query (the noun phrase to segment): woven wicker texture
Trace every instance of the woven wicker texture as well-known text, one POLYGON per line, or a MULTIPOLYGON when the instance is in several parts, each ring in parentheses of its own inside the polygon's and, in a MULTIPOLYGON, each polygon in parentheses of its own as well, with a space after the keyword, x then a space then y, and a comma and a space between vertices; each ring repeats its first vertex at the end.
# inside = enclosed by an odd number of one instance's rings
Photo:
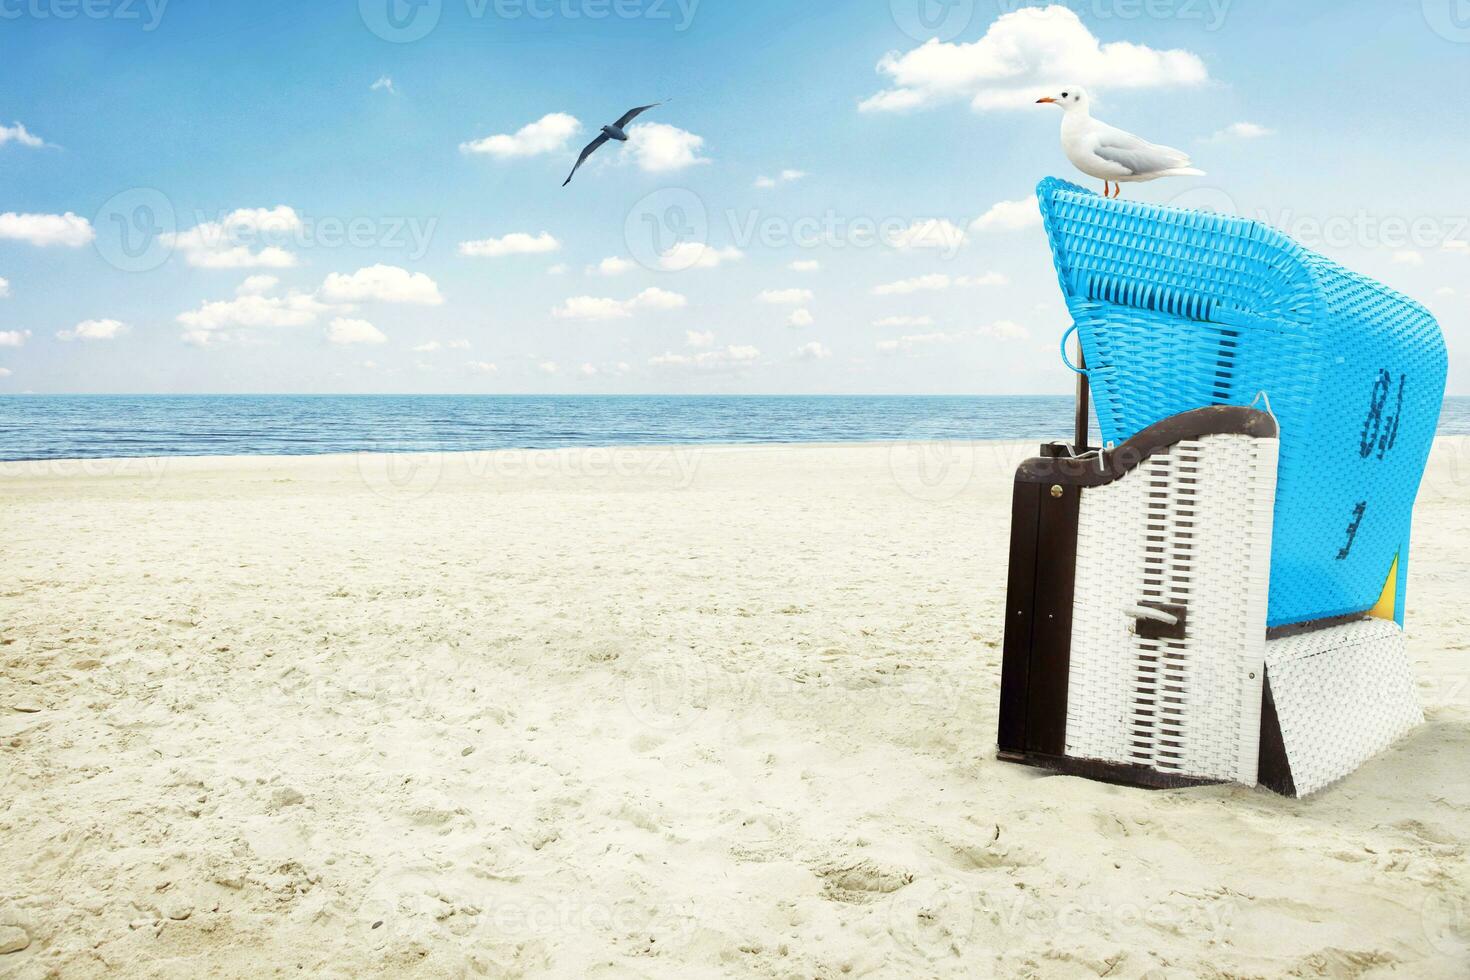
POLYGON ((1447 366, 1443 337, 1431 314, 1404 296, 1308 251, 1273 229, 1251 220, 1100 197, 1070 183, 1048 178, 1037 191, 1062 288, 1086 356, 1100 431, 1105 441, 1120 442, 1157 421, 1193 408, 1220 404, 1247 405, 1265 391, 1282 430, 1268 617, 1273 626, 1368 610, 1377 600, 1396 555, 1407 555, 1411 513, 1442 405, 1447 366))
POLYGON ((1080 504, 1067 723, 1067 755, 1147 766, 1163 772, 1255 784, 1264 662, 1266 603, 1278 442, 1238 435, 1215 435, 1181 442, 1112 484, 1083 491, 1080 504), (1136 634, 1131 609, 1149 600, 1186 607, 1184 639, 1146 639, 1136 634))
POLYGON ((1265 645, 1268 675, 1298 796, 1312 794, 1349 774, 1424 720, 1406 655, 1402 631, 1393 622, 1373 619, 1270 641, 1265 645))

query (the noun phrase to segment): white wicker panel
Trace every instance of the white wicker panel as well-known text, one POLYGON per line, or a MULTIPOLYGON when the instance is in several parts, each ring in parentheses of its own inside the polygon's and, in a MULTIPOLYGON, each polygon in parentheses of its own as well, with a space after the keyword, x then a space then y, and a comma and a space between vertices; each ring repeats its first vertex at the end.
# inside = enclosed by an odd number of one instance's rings
POLYGON ((1307 796, 1342 778, 1424 721, 1408 661, 1401 629, 1391 621, 1372 619, 1269 641, 1266 651, 1267 668, 1297 795, 1307 796))
POLYGON ((1080 506, 1067 725, 1068 755, 1144 766, 1181 775, 1255 783, 1272 522, 1278 442, 1237 435, 1216 435, 1181 442, 1113 484, 1083 491, 1080 506), (1137 637, 1129 609, 1148 599, 1186 606, 1186 632, 1183 640, 1154 640, 1137 637))

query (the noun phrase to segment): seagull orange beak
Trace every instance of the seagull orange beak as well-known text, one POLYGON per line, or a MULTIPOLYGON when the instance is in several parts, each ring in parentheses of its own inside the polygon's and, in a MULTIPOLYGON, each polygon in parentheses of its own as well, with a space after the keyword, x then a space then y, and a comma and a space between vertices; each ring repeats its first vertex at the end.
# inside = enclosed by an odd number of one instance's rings
POLYGON ((1036 104, 1054 104, 1058 101, 1054 98, 1050 97, 1044 97, 1039 99, 1038 99, 1036 104))

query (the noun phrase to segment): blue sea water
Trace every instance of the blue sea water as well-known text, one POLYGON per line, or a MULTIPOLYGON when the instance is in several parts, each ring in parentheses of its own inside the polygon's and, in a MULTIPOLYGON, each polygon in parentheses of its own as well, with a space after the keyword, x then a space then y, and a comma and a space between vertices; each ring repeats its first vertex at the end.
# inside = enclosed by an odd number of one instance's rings
MULTIPOLYGON (((579 446, 872 441, 920 439, 1067 439, 1073 424, 1072 398, 1044 396, 541 396, 22 395, 0 397, 0 460, 263 454, 290 455, 355 452, 440 451, 579 446)), ((1470 434, 1470 397, 1447 398, 1440 425, 1441 434, 1470 434)))

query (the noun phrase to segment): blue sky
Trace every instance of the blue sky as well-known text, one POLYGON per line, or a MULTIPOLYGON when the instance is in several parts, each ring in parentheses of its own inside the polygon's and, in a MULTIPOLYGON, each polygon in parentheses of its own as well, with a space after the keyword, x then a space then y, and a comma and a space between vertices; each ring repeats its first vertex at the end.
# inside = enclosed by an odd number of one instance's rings
POLYGON ((1228 209, 1272 222, 1335 259, 1411 294, 1438 314, 1451 346, 1451 393, 1470 393, 1470 374, 1456 359, 1470 298, 1470 178, 1465 177, 1470 6, 1457 0, 1335 3, 1244 0, 1088 0, 1050 7, 1005 0, 877 0, 799 5, 755 0, 358 0, 212 4, 171 0, 0 0, 0 373, 0 392, 759 392, 1032 393, 1070 390, 1055 349, 1066 322, 1043 237, 1025 203, 1039 177, 1074 174, 1058 147, 1059 112, 1030 103, 1059 84, 1087 84, 1099 118, 1190 152, 1209 176, 1128 186, 1126 197, 1228 209), (603 147, 565 189, 560 185, 582 144, 631 105, 671 98, 638 120, 630 144, 603 147))

